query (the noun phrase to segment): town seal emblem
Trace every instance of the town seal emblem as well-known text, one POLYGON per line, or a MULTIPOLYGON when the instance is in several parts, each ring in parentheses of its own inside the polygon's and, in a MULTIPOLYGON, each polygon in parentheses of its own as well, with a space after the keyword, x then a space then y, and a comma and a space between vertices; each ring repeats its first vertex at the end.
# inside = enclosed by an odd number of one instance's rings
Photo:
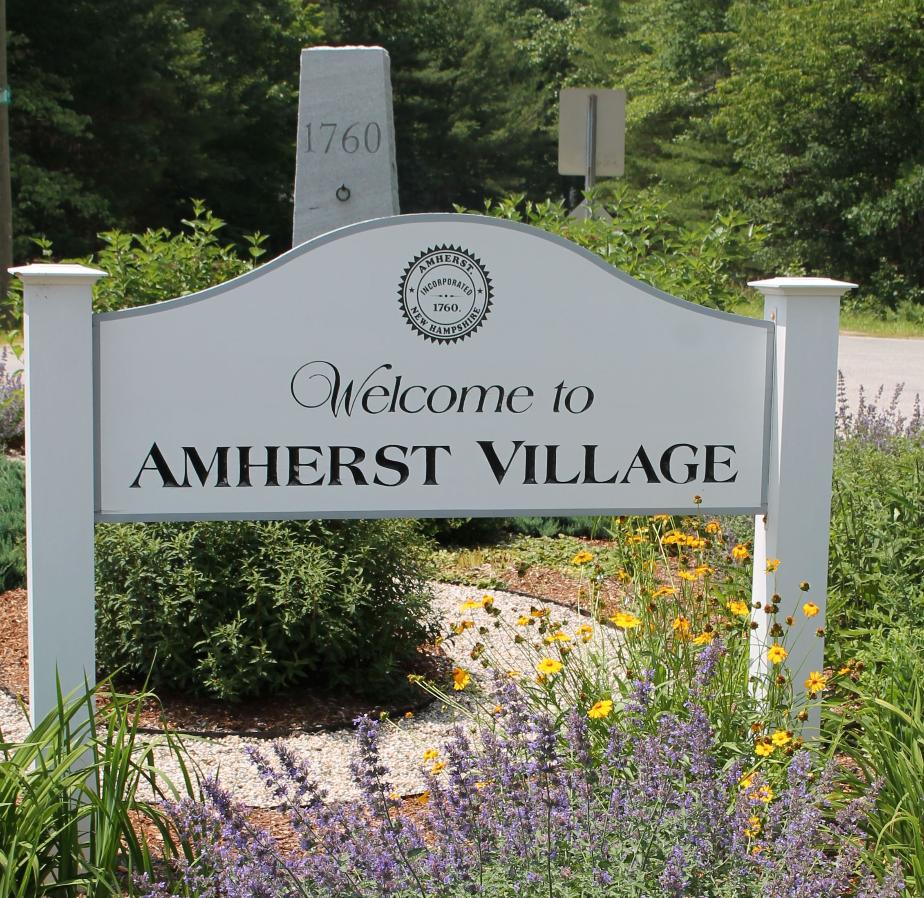
POLYGON ((400 306, 406 322, 424 338, 435 343, 454 343, 472 334, 481 326, 491 307, 492 293, 492 282, 486 269, 472 253, 459 247, 444 245, 428 249, 414 258, 405 269, 399 287, 400 306))

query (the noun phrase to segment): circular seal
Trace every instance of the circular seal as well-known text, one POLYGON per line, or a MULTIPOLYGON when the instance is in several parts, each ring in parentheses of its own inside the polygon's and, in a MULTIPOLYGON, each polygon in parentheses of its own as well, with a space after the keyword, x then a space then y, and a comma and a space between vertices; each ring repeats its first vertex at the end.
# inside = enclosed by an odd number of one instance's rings
POLYGON ((410 326, 429 341, 440 343, 452 343, 467 337, 479 328, 491 308, 492 284, 488 272, 479 260, 469 251, 458 247, 444 245, 428 249, 414 258, 404 271, 399 287, 400 305, 404 317, 410 326))

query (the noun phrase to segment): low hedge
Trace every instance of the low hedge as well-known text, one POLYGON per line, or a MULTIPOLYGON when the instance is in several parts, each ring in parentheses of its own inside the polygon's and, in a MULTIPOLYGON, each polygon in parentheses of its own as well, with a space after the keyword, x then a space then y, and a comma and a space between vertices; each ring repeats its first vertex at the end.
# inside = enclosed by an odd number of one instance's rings
POLYGON ((216 522, 104 525, 96 529, 97 649, 99 666, 141 681, 150 674, 150 687, 184 690, 194 694, 234 700, 277 692, 299 683, 376 694, 385 693, 415 656, 417 646, 436 634, 426 587, 429 559, 425 539, 414 521, 216 522))

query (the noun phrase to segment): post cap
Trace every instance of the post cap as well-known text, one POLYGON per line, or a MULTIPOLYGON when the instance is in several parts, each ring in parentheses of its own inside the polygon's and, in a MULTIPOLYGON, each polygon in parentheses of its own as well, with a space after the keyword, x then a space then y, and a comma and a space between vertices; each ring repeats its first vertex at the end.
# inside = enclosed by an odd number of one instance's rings
POLYGON ((96 282, 99 278, 107 276, 106 272, 78 264, 66 264, 37 263, 8 269, 10 273, 33 285, 67 284, 76 285, 84 284, 91 285, 96 282))
POLYGON ((800 294, 806 296, 840 296, 848 290, 856 288, 858 284, 819 277, 776 277, 774 278, 748 282, 749 286, 757 288, 763 293, 782 294, 800 294))

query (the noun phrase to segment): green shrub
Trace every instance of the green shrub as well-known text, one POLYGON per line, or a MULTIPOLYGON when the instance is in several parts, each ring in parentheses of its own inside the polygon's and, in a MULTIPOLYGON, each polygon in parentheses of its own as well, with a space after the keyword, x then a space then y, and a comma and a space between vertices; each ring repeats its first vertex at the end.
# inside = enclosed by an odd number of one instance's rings
POLYGON ((97 650, 100 667, 141 679, 151 670, 151 686, 174 688, 225 699, 238 699, 278 691, 307 680, 317 686, 379 693, 387 689, 395 673, 413 661, 417 646, 433 635, 425 581, 428 563, 426 544, 413 521, 227 522, 97 526, 96 545, 97 593, 97 650))
POLYGON ((523 194, 512 196, 495 203, 487 202, 484 212, 489 215, 530 224, 566 238, 595 253, 611 264, 634 277, 679 298, 715 308, 730 310, 741 300, 742 276, 752 267, 757 252, 767 235, 766 228, 752 225, 746 217, 737 212, 717 213, 710 222, 684 223, 677 218, 655 190, 633 190, 621 181, 611 188, 599 189, 591 194, 592 205, 608 215, 582 220, 571 217, 563 203, 525 201, 523 194))
POLYGON ((894 438, 886 450, 859 439, 844 440, 837 445, 834 468, 829 579, 829 625, 834 631, 829 653, 834 664, 868 648, 872 637, 893 627, 906 626, 919 630, 924 624, 924 443, 905 438, 894 438))
POLYGON ((496 542, 506 534, 509 523, 508 518, 426 518, 419 521, 423 534, 443 546, 472 546, 490 544, 496 542))
POLYGON ((25 507, 24 488, 25 472, 23 462, 0 455, 0 591, 24 587, 26 578, 25 507))

